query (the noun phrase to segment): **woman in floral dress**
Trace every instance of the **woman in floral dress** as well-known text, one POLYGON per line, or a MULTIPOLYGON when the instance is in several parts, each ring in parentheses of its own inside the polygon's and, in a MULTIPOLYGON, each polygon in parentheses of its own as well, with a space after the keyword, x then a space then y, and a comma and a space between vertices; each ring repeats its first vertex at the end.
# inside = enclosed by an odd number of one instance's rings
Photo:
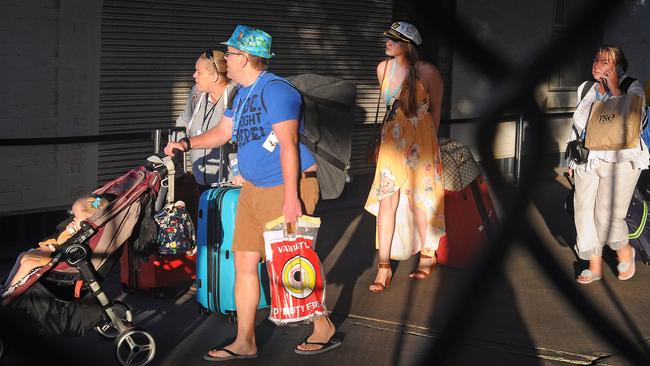
POLYGON ((420 34, 413 25, 403 22, 396 22, 383 35, 387 37, 386 54, 390 58, 378 64, 377 73, 382 95, 387 107, 387 117, 383 127, 381 143, 374 180, 365 207, 371 213, 377 216, 377 246, 379 250, 378 271, 375 280, 368 288, 373 292, 381 292, 389 286, 392 275, 389 259, 405 259, 420 251, 418 268, 410 274, 411 278, 419 280, 428 278, 436 263, 435 253, 440 239, 445 234, 444 209, 444 196, 442 170, 437 134, 440 121, 440 111, 443 92, 443 83, 438 69, 430 63, 420 60, 415 47, 421 44, 420 34))

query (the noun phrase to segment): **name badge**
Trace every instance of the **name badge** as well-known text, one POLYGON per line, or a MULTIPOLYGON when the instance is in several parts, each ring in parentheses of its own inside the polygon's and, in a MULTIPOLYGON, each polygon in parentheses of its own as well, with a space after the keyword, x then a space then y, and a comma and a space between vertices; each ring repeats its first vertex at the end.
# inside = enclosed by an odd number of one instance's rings
POLYGON ((271 132, 267 137, 265 141, 262 146, 269 152, 273 152, 279 142, 276 135, 275 135, 274 131, 271 131, 271 132))

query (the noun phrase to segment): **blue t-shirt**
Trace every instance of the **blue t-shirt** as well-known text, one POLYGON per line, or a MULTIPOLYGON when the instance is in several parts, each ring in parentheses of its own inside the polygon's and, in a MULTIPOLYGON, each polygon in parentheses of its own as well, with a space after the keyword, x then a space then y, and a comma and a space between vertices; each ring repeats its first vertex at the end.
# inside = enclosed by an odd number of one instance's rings
MULTIPOLYGON (((303 130, 303 122, 301 118, 301 109, 302 99, 299 92, 276 75, 266 72, 261 76, 257 82, 247 87, 242 87, 238 92, 233 102, 232 109, 227 109, 224 115, 233 119, 233 126, 239 121, 238 131, 236 138, 238 146, 238 165, 240 173, 244 178, 256 186, 269 187, 282 184, 283 180, 280 159, 280 147, 279 143, 271 152, 263 146, 272 131, 272 124, 289 120, 300 120, 299 132, 303 130)), ((303 144, 298 143, 300 170, 303 171, 316 163, 315 157, 303 144)))

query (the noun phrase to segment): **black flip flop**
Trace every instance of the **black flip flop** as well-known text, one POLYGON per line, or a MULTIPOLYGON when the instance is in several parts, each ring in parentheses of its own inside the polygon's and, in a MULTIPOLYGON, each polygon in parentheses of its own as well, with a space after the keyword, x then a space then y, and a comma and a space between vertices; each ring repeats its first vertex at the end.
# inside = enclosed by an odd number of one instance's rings
POLYGON ((342 342, 333 336, 325 343, 321 342, 309 342, 308 337, 300 344, 309 345, 319 345, 323 347, 315 350, 301 350, 296 347, 294 350, 296 354, 303 355, 314 355, 321 354, 328 351, 340 346, 342 342))
POLYGON ((204 360, 212 362, 218 362, 239 359, 249 359, 256 358, 260 355, 257 353, 249 355, 241 355, 234 352, 226 348, 219 348, 208 351, 203 357, 204 360), (229 354, 229 356, 223 357, 214 357, 209 355, 210 351, 218 352, 219 351, 223 351, 229 354))

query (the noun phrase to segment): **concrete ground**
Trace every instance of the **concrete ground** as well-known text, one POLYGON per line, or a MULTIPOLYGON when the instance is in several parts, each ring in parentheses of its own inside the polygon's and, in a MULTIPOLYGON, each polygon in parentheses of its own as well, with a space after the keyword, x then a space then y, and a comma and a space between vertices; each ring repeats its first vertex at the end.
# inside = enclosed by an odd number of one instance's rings
MULTIPOLYGON (((293 347, 309 334, 310 326, 277 327, 265 319, 269 311, 259 311, 257 328, 258 346, 261 353, 259 359, 232 361, 228 364, 247 365, 409 365, 421 363, 440 333, 448 312, 455 306, 456 290, 468 278, 465 270, 441 266, 425 281, 411 281, 407 275, 416 265, 416 259, 393 263, 394 277, 390 288, 381 294, 370 293, 367 288, 374 278, 377 262, 374 247, 374 217, 363 211, 362 204, 366 192, 347 192, 344 199, 320 206, 322 221, 318 249, 327 277, 327 305, 331 309, 343 344, 340 348, 318 356, 300 356, 293 353, 293 347)), ((526 243, 518 243, 503 260, 503 271, 498 273, 496 282, 482 284, 475 289, 478 295, 473 300, 473 310, 467 314, 467 322, 456 329, 463 336, 452 343, 449 358, 442 360, 434 355, 427 363, 450 365, 626 365, 643 364, 627 361, 608 340, 598 335, 563 297, 530 254, 526 243)), ((235 336, 235 327, 220 315, 200 315, 191 288, 171 298, 158 299, 146 294, 125 294, 120 291, 118 270, 104 284, 110 294, 129 303, 135 309, 135 324, 153 334, 156 341, 157 353, 152 365, 206 365, 201 356, 212 346, 225 344, 235 336)), ((580 285, 579 290, 638 347, 646 347, 650 334, 650 297, 644 292, 650 280, 650 269, 637 261, 637 275, 630 281, 617 281, 614 261, 610 260, 602 281, 586 286, 580 285)), ((562 275, 570 279, 581 269, 571 249, 575 234, 569 216, 563 211, 563 202, 568 191, 562 176, 553 176, 542 182, 535 198, 526 213, 544 238, 545 247, 561 262, 562 275)), ((57 350, 53 357, 37 344, 9 344, 0 365, 28 365, 47 360, 66 365, 116 365, 115 348, 112 342, 91 332, 83 337, 49 337, 37 340, 47 346, 45 350, 57 350)))

